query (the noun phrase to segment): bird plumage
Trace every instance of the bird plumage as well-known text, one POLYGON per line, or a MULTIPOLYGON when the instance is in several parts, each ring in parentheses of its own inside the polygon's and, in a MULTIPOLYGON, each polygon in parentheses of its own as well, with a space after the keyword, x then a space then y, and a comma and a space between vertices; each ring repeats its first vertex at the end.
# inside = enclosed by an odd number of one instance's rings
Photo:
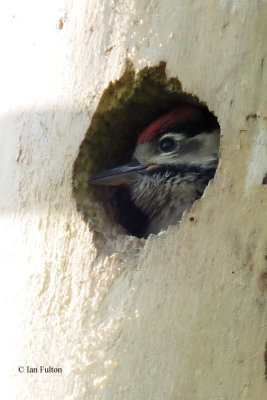
POLYGON ((89 179, 90 183, 109 185, 121 185, 126 186, 134 206, 144 216, 146 222, 141 236, 147 237, 151 233, 156 234, 179 222, 184 211, 190 208, 195 200, 201 197, 208 182, 214 175, 218 161, 219 137, 219 126, 215 117, 205 109, 191 105, 181 105, 152 122, 138 137, 136 147, 129 164, 100 172, 89 179))

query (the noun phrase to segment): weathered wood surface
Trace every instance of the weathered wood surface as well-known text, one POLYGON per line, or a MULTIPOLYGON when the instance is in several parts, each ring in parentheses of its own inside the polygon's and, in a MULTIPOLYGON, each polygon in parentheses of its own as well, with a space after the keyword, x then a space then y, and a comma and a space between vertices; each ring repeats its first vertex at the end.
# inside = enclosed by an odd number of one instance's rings
POLYGON ((267 185, 262 183, 267 170, 266 43, 267 1, 155 0, 148 1, 70 0, 66 1, 16 3, 5 10, 5 22, 2 26, 0 151, 1 291, 3 308, 2 341, 4 356, 2 398, 19 399, 106 399, 261 400, 267 397, 266 363, 267 221, 267 185), (181 226, 171 227, 166 234, 143 241, 121 235, 95 249, 96 236, 78 213, 72 191, 72 169, 81 144, 103 92, 110 82, 123 75, 127 57, 137 70, 166 60, 168 77, 178 77, 185 91, 198 96, 218 116, 222 131, 220 165, 204 196, 183 219, 181 226), (63 368, 63 374, 19 373, 18 366, 38 367, 41 365, 63 368), (115 252, 105 252, 105 246, 115 252))

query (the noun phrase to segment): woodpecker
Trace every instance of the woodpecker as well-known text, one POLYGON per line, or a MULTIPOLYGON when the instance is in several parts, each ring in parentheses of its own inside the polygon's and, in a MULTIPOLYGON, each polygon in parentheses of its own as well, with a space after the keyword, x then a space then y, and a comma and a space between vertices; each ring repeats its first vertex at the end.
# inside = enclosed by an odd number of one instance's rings
POLYGON ((175 225, 181 220, 183 212, 191 207, 194 201, 201 197, 209 180, 213 178, 217 167, 220 135, 219 126, 217 120, 207 109, 188 104, 178 106, 151 123, 138 137, 135 149, 129 163, 92 175, 89 179, 90 184, 123 186, 128 190, 130 199, 135 209, 139 210, 145 221, 143 232, 140 236, 146 237, 150 234, 156 234, 167 229, 168 225, 175 225))

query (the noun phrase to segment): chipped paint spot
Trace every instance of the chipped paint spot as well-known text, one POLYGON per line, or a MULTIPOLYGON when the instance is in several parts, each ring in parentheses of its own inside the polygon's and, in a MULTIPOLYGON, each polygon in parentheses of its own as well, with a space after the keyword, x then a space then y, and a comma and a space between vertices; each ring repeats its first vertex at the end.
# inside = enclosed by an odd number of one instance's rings
POLYGON ((247 172, 246 193, 248 193, 253 185, 262 184, 263 177, 266 175, 267 167, 267 137, 266 130, 263 123, 259 128, 251 153, 248 163, 247 172))

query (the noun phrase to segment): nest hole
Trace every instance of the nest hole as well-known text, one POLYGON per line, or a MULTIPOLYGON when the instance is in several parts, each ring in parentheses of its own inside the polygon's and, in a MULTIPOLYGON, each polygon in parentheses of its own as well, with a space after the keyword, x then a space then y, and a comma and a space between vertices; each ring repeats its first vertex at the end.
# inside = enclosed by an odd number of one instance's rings
POLYGON ((124 187, 100 186, 88 185, 88 176, 100 171, 123 164, 129 160, 135 147, 137 137, 150 123, 165 113, 180 105, 189 104, 205 107, 205 104, 201 103, 198 98, 184 92, 178 78, 166 78, 166 65, 163 61, 159 65, 152 67, 147 67, 136 73, 132 66, 128 64, 124 73, 120 79, 110 83, 101 98, 92 119, 91 124, 80 147, 79 153, 74 165, 73 174, 73 191, 78 211, 82 213, 84 220, 90 224, 95 233, 115 238, 120 234, 136 236, 140 238, 144 236, 144 229, 147 223, 146 215, 135 207, 131 201, 129 193, 124 187))

